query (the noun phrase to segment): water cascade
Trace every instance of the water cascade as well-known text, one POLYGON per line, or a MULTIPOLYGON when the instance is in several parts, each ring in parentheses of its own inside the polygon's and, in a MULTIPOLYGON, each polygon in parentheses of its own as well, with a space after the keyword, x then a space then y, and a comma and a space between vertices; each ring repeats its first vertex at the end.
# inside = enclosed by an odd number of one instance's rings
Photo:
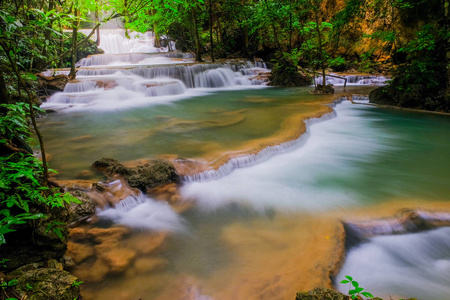
MULTIPOLYGON (((344 76, 338 75, 347 79, 347 85, 381 85, 386 84, 387 78, 383 76, 361 75, 342 75, 344 76)), ((343 86, 346 80, 338 78, 326 76, 326 84, 331 84, 335 86, 343 86)), ((315 77, 316 84, 322 84, 323 78, 319 75, 315 77)))
MULTIPOLYGON (((124 30, 101 30, 101 48, 105 50, 105 54, 95 55, 80 60, 77 65, 77 80, 69 83, 63 92, 54 94, 42 107, 57 109, 75 107, 79 109, 83 107, 112 109, 131 107, 138 105, 151 105, 164 99, 167 102, 193 96, 196 88, 230 88, 242 86, 264 86, 266 82, 256 78, 259 72, 267 72, 264 68, 256 66, 249 61, 231 60, 218 63, 194 63, 192 53, 168 52, 168 48, 154 48, 154 36, 149 33, 144 34, 130 33, 130 39, 126 39, 124 30)), ((60 69, 47 72, 54 74, 68 74, 69 69, 60 69)), ((258 66, 264 66, 262 62, 258 61, 258 66)))
MULTIPOLYGON (((140 239, 139 235, 170 232, 161 251, 147 254, 131 249, 137 256, 122 274, 104 274, 100 283, 85 281, 86 299, 107 300, 119 296, 125 299, 190 299, 183 296, 194 294, 205 299, 272 299, 275 294, 281 299, 293 298, 300 285, 299 274, 326 273, 327 267, 321 263, 329 258, 338 223, 346 216, 373 212, 383 205, 392 211, 401 207, 399 203, 413 199, 424 206, 448 199, 450 170, 449 152, 450 122, 447 116, 388 110, 354 103, 366 103, 371 84, 382 84, 384 78, 348 77, 350 83, 345 93, 335 80, 337 97, 310 94, 311 87, 289 88, 266 88, 259 74, 265 70, 261 61, 228 60, 215 63, 193 63, 191 55, 154 48, 151 33, 136 37, 122 49, 117 43, 125 41, 120 31, 109 30, 102 37, 106 54, 93 56, 79 62, 77 80, 69 83, 64 91, 53 95, 42 107, 62 109, 39 120, 53 167, 59 170, 63 179, 80 178, 96 178, 89 169, 90 163, 102 157, 112 157, 124 162, 164 156, 196 163, 220 163, 219 167, 184 177, 180 192, 181 201, 193 200, 193 208, 182 213, 175 212, 167 203, 142 195, 128 197, 114 208, 107 208, 97 214, 107 221, 100 226, 112 223, 134 228, 117 246, 125 248, 140 239), (150 262, 164 261, 162 269, 151 269, 150 262), (325 106, 342 95, 332 108, 325 106)), ((379 281, 382 291, 432 299, 438 293, 448 295, 448 227, 427 232, 392 236, 372 237, 350 252, 341 274, 354 276, 367 290, 375 293, 379 281), (409 280, 404 286, 413 292, 407 294, 397 285, 392 288, 383 279, 394 281, 409 280), (423 295, 412 288, 414 284, 424 289, 423 295), (423 288, 423 273, 431 277, 423 288), (365 264, 366 256, 374 263, 365 264)), ((88 259, 76 267, 91 273, 94 262, 88 259)), ((299 288, 311 288, 306 283, 299 288)))
MULTIPOLYGON (((411 298, 435 300, 446 299, 450 298, 450 227, 444 227, 429 231, 397 235, 377 236, 372 238, 366 243, 352 249, 348 254, 344 265, 337 277, 337 281, 350 273, 366 290, 386 300, 391 296, 395 298, 411 298)), ((348 286, 337 286, 342 293, 348 293, 348 286)))

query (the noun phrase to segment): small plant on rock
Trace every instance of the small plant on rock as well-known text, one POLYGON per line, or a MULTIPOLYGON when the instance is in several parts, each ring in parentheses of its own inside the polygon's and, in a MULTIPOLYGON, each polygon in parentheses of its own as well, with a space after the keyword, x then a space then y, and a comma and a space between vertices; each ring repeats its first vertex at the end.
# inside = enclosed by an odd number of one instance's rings
POLYGON ((374 297, 371 293, 367 292, 363 292, 364 288, 360 287, 358 282, 354 280, 353 279, 351 276, 345 276, 346 279, 341 281, 340 284, 349 284, 349 290, 348 294, 350 295, 352 299, 355 299, 362 295, 363 296, 369 299, 373 299, 374 297))

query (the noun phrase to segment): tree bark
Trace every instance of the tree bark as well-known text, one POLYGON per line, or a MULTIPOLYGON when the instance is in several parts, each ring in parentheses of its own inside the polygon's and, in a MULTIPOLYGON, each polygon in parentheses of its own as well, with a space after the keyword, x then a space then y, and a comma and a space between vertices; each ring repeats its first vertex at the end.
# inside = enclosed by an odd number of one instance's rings
POLYGON ((323 51, 322 42, 322 35, 319 24, 319 18, 318 14, 317 9, 314 9, 315 18, 316 24, 316 29, 318 36, 318 46, 319 58, 322 70, 323 86, 323 91, 325 91, 326 81, 325 68, 323 51))
POLYGON ((197 25, 196 10, 194 6, 191 10, 192 12, 194 32, 195 48, 196 60, 199 62, 203 62, 201 55, 201 51, 200 40, 197 25))
POLYGON ((78 10, 76 7, 74 12, 75 18, 73 22, 72 35, 72 54, 71 67, 70 72, 68 76, 70 80, 74 80, 76 77, 76 71, 75 67, 77 55, 77 40, 78 26, 78 22, 76 18, 78 15, 78 10))
POLYGON ((0 40, 0 44, 6 54, 10 64, 14 72, 18 79, 19 83, 19 91, 21 85, 23 89, 24 89, 26 93, 28 98, 28 102, 32 124, 38 138, 39 143, 41 151, 42 160, 43 168, 43 186, 48 186, 48 177, 49 179, 48 167, 46 159, 46 155, 43 138, 40 132, 36 122, 33 105, 33 98, 31 92, 21 76, 16 63, 11 55, 9 50, 10 50, 4 42, 4 41, 0 40))
POLYGON ((11 101, 10 96, 6 87, 6 84, 4 79, 4 75, 2 71, 0 71, 0 104, 6 104, 11 103, 11 101))
POLYGON ((212 0, 209 0, 209 27, 210 39, 210 43, 211 51, 210 49, 211 57, 211 61, 214 62, 214 54, 213 37, 213 26, 212 9, 212 0))

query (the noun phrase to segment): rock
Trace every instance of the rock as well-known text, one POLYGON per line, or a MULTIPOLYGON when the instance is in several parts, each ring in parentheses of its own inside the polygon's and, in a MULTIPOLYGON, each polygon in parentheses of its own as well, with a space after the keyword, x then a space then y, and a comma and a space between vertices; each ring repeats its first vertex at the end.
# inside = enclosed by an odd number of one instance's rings
POLYGON ((69 241, 67 245, 67 250, 65 255, 71 257, 76 264, 80 263, 86 259, 94 255, 94 247, 90 246, 91 245, 77 243, 69 241))
POLYGON ((73 285, 74 282, 78 281, 78 278, 65 271, 51 268, 41 268, 37 269, 25 271, 18 277, 18 283, 15 290, 24 297, 26 294, 26 299, 33 300, 51 299, 66 300, 80 299, 80 289, 79 285, 73 285))
POLYGON ((273 86, 291 87, 298 86, 305 86, 311 84, 311 77, 305 73, 300 73, 297 68, 297 66, 293 63, 291 59, 283 56, 278 61, 272 69, 270 77, 270 81, 268 85, 273 86))
POLYGON ((59 262, 54 259, 51 259, 47 261, 47 267, 50 268, 61 270, 63 270, 63 266, 62 263, 59 262))
POLYGON ((71 192, 71 195, 75 197, 81 201, 81 203, 73 203, 68 207, 69 213, 69 223, 76 223, 81 221, 95 214, 95 208, 96 206, 94 202, 85 192, 78 190, 71 192))
POLYGON ((138 253, 143 255, 147 255, 155 252, 160 249, 163 245, 167 237, 167 233, 159 232, 161 233, 148 234, 148 233, 136 235, 131 236, 130 238, 125 241, 127 248, 134 249, 138 253))
POLYGON ((320 288, 315 288, 314 290, 302 293, 297 293, 296 300, 349 300, 352 298, 351 297, 338 292, 327 288, 319 287, 320 288))
POLYGON ((111 273, 115 274, 124 272, 129 266, 135 257, 137 253, 133 250, 125 248, 116 248, 102 254, 101 258, 109 267, 111 273))
POLYGON ((87 236, 90 238, 94 239, 94 241, 98 243, 111 242, 116 242, 122 239, 124 235, 128 234, 130 232, 128 228, 122 227, 114 227, 110 228, 93 228, 87 231, 87 236))
POLYGON ((103 260, 99 259, 98 259, 92 264, 90 264, 84 263, 78 266, 76 270, 74 271, 75 275, 79 277, 81 280, 91 282, 101 282, 109 272, 110 270, 109 268, 103 260))
POLYGON ((164 269, 170 264, 167 260, 159 258, 140 258, 136 260, 134 264, 134 268, 137 274, 143 274, 148 273, 154 271, 159 271, 164 269))
MULTIPOLYGON (((322 287, 319 287, 307 292, 299 293, 297 293, 296 298, 296 300, 351 300, 352 298, 339 292, 335 291, 331 289, 322 287)), ((374 296, 373 300, 382 300, 381 298, 375 297, 374 296)), ((364 298, 359 297, 355 298, 358 299, 362 300, 364 298)), ((409 299, 407 300, 411 300, 413 299, 409 299)))
POLYGON ((314 93, 325 94, 333 94, 335 90, 334 89, 332 84, 328 84, 324 86, 320 84, 317 84, 316 89, 315 88, 314 93))
POLYGON ((74 228, 70 229, 69 234, 69 239, 73 241, 78 241, 85 240, 87 236, 86 233, 85 229, 80 227, 76 227, 78 228, 74 228))
POLYGON ((151 189, 163 184, 174 183, 179 183, 179 177, 172 163, 167 160, 159 159, 152 160, 143 165, 132 167, 126 167, 116 160, 109 158, 103 158, 91 164, 93 168, 103 172, 111 178, 124 178, 130 187, 137 188, 144 192, 148 189, 151 189))
POLYGON ((69 81, 69 79, 67 75, 45 76, 42 74, 36 74, 38 81, 43 88, 46 94, 49 95, 53 94, 55 92, 59 91, 63 91, 66 85, 69 81))

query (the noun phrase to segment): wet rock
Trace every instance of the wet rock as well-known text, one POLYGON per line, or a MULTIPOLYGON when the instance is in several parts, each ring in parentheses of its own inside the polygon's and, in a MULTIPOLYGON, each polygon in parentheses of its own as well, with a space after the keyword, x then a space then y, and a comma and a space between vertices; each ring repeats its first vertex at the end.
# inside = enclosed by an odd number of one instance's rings
POLYGON ((88 196, 85 192, 78 190, 71 192, 71 195, 80 200, 82 203, 73 203, 68 207, 69 213, 69 223, 76 223, 86 219, 95 214, 95 208, 96 206, 92 198, 88 196))
POLYGON ((338 292, 331 289, 320 287, 318 287, 311 291, 306 292, 302 293, 297 293, 296 300, 349 300, 352 298, 351 297, 338 292))
POLYGON ((85 229, 80 227, 76 227, 78 228, 74 228, 70 229, 69 234, 69 239, 73 241, 80 241, 85 240, 87 236, 86 233, 85 229))
POLYGON ((76 264, 80 263, 86 259, 94 255, 94 249, 92 246, 85 244, 77 243, 69 241, 67 245, 67 250, 65 255, 71 257, 76 264))
POLYGON ((317 84, 316 89, 315 88, 314 93, 327 94, 334 94, 334 90, 335 91, 332 84, 328 84, 324 86, 320 84, 317 84))
POLYGON ((134 270, 135 270, 137 274, 143 274, 148 273, 154 271, 159 271, 164 269, 170 264, 167 260, 159 258, 140 258, 135 261, 134 266, 134 270))
POLYGON ((161 233, 147 234, 132 235, 130 238, 126 240, 126 246, 131 249, 134 249, 138 253, 143 255, 147 255, 155 252, 162 248, 167 237, 167 233, 159 232, 161 233))
POLYGON ((84 263, 78 266, 76 270, 75 269, 74 274, 80 278, 81 280, 91 282, 101 282, 109 272, 110 270, 109 268, 103 260, 99 259, 97 259, 93 264, 89 263, 84 263))
POLYGON ((55 92, 59 91, 63 91, 66 85, 69 81, 69 79, 67 75, 45 76, 42 74, 36 74, 38 79, 38 81, 42 87, 44 91, 43 92, 50 96, 52 94, 55 92))
POLYGON ((79 299, 80 295, 80 286, 72 284, 79 279, 66 271, 50 268, 38 268, 36 269, 22 272, 18 278, 18 282, 16 290, 24 298, 26 294, 26 299, 33 300, 51 299, 68 300, 79 299))
POLYGON ((101 171, 111 178, 124 178, 130 187, 137 188, 144 192, 148 189, 151 189, 163 184, 174 183, 179 183, 179 177, 172 163, 167 160, 159 159, 152 160, 143 165, 132 167, 126 167, 116 160, 109 158, 103 158, 91 164, 93 168, 101 171))
POLYGON ((133 260, 136 256, 136 252, 133 250, 125 248, 116 248, 102 254, 101 258, 109 267, 111 273, 115 274, 124 272, 129 266, 133 260))
POLYGON ((281 57, 272 69, 270 77, 270 81, 268 85, 273 86, 289 87, 300 86, 305 86, 311 84, 311 77, 305 73, 299 72, 296 65, 292 61, 292 60, 286 57, 281 57))
POLYGON ((130 232, 128 228, 122 227, 114 227, 110 228, 93 228, 87 231, 87 236, 90 238, 94 239, 95 242, 100 243, 117 241, 121 240, 124 236, 130 232))

